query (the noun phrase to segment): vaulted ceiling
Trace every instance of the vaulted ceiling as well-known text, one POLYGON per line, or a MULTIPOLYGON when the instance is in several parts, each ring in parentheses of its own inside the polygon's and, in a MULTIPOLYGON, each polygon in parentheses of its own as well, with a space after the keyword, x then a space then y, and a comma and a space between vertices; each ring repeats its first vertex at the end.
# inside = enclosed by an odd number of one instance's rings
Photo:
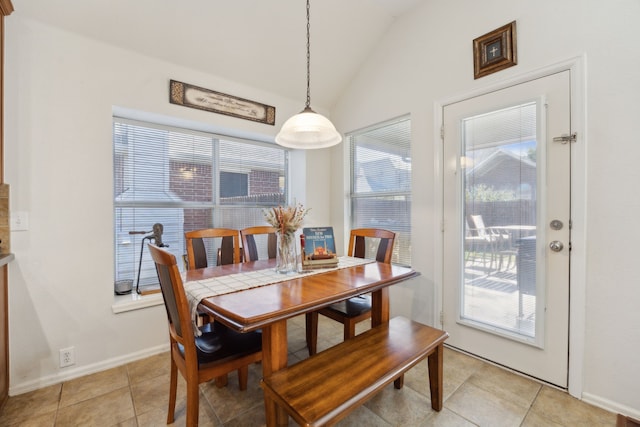
MULTIPOLYGON (((306 98, 306 0, 22 0, 12 0, 16 14, 146 55, 168 61, 300 101, 302 108, 306 98)), ((312 0, 310 9, 311 23, 311 106, 329 108, 337 101, 341 92, 354 77, 362 63, 376 46, 395 19, 428 0, 312 0)))

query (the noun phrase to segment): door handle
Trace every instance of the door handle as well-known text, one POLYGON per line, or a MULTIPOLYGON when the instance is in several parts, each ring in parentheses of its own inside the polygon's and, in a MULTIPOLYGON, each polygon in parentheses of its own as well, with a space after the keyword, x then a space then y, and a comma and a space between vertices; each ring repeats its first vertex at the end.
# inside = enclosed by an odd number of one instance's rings
POLYGON ((564 246, 562 242, 556 240, 551 242, 550 242, 549 246, 551 250, 555 252, 561 252, 564 246))

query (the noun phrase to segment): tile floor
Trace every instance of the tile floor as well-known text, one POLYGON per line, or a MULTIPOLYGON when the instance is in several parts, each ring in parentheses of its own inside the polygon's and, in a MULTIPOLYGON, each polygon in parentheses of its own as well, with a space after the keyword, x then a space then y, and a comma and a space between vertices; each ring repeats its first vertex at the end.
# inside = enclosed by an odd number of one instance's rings
MULTIPOLYGON (((581 402, 565 393, 511 373, 450 349, 445 349, 444 364, 444 409, 438 413, 432 410, 430 404, 426 361, 406 373, 404 389, 396 390, 391 385, 339 423, 338 426, 513 426, 615 426, 616 418, 614 414, 581 402)), ((10 398, 0 414, 0 426, 161 426, 166 424, 169 380, 169 355, 164 353, 109 370, 10 398)), ((235 374, 230 375, 228 387, 218 388, 212 384, 201 384, 199 426, 247 427, 264 425, 263 400, 259 382, 261 371, 260 364, 250 367, 249 389, 240 393, 235 374)), ((307 356, 304 335, 304 317, 297 317, 288 323, 290 364, 307 356)), ((342 331, 339 324, 321 316, 318 345, 320 350, 341 341, 342 331)), ((180 376, 175 426, 185 426, 185 396, 184 383, 180 376)), ((366 321, 358 327, 367 328, 366 321)))

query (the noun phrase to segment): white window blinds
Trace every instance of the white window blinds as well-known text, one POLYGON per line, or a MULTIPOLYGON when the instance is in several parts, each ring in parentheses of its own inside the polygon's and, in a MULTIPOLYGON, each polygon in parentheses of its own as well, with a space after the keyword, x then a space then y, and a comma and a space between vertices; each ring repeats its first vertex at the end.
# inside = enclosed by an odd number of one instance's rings
POLYGON ((396 239, 392 262, 405 265, 411 265, 411 143, 410 119, 407 117, 378 125, 349 135, 351 166, 351 228, 381 228, 396 232, 396 239))

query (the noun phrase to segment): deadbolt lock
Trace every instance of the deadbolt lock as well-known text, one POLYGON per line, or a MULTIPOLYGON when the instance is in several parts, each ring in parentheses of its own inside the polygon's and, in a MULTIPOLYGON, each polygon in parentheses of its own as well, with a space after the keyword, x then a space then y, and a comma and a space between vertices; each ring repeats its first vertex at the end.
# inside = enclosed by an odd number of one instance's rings
POLYGON ((554 230, 560 230, 562 229, 564 225, 562 221, 555 219, 550 222, 550 228, 554 230))

